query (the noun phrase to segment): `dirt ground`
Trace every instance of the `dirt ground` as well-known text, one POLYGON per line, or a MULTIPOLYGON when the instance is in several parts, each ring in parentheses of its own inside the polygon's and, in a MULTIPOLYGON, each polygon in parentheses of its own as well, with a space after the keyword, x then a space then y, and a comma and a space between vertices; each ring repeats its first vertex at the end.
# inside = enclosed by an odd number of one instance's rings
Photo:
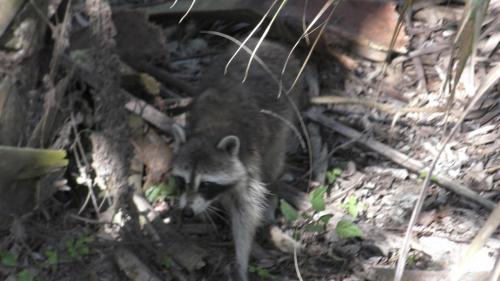
MULTIPOLYGON (((105 23, 93 29, 94 18, 82 4, 73 6, 66 58, 78 66, 63 62, 56 80, 69 79, 58 102, 67 109, 64 121, 55 131, 50 147, 68 150, 69 166, 58 179, 58 188, 33 211, 15 218, 7 229, 0 231, 0 280, 107 280, 223 280, 229 264, 233 262, 233 244, 226 216, 218 213, 208 220, 179 221, 176 199, 168 173, 169 163, 176 145, 170 121, 184 126, 187 106, 199 90, 198 84, 207 66, 231 43, 222 37, 202 32, 212 30, 243 39, 256 22, 195 13, 179 24, 180 15, 157 15, 148 19, 127 6, 129 13, 122 13, 124 1, 112 1, 114 33, 95 35, 99 31, 110 31, 105 23), (141 100, 157 110, 158 116, 144 108, 134 109, 141 100), (112 52, 107 53, 110 37, 113 41, 112 52), (11 257, 16 263, 7 264, 11 257)), ((334 56, 326 45, 319 45, 304 74, 313 103, 302 113, 312 151, 303 148, 295 138, 288 147, 286 172, 282 180, 300 191, 309 193, 324 188, 318 209, 311 194, 305 200, 308 205, 294 220, 278 205, 276 226, 259 230, 252 253, 250 280, 326 280, 391 280, 409 221, 425 177, 365 144, 371 141, 377 141, 428 167, 436 156, 446 135, 456 123, 490 69, 500 63, 498 38, 500 7, 491 8, 485 34, 480 38, 476 70, 465 69, 448 116, 444 110, 419 112, 410 108, 445 108, 448 97, 440 95, 440 87, 446 75, 453 36, 457 31, 463 4, 448 5, 435 1, 422 1, 410 14, 405 25, 408 52, 394 54, 382 80, 383 62, 367 58, 353 49, 341 49, 343 56, 334 56), (361 133, 357 139, 347 137, 325 120, 334 120, 361 133), (322 103, 317 95, 349 98, 357 102, 322 103), (373 103, 409 108, 408 112, 381 109, 373 103), (292 237, 301 242, 294 258, 292 237), (284 241, 273 240, 268 233, 279 235, 284 241)), ((486 221, 491 210, 471 199, 458 194, 435 181, 430 186, 410 242, 406 280, 447 280, 449 270, 458 264, 460 257, 486 221)), ((500 197, 500 85, 495 85, 465 118, 458 132, 446 146, 433 172, 470 189, 488 201, 497 204, 500 197)), ((498 229, 470 263, 471 272, 462 280, 486 280, 500 254, 500 237, 498 229)), ((268 36, 291 46, 289 38, 277 27, 268 36)), ((296 53, 302 60, 307 54, 307 47, 301 46, 296 53)), ((54 45, 40 52, 51 55, 54 45)), ((131 1, 149 5, 154 1, 131 1)))

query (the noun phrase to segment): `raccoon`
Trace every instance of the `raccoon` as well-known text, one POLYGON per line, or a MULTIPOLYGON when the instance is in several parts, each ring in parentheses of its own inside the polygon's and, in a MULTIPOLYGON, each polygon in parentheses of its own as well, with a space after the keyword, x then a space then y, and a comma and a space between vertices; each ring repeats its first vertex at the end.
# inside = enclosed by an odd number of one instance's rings
MULTIPOLYGON (((267 65, 266 69, 254 61, 244 84, 242 80, 249 57, 247 52, 241 51, 232 62, 228 74, 224 76, 224 66, 236 49, 231 47, 209 67, 204 76, 202 92, 194 100, 188 116, 188 128, 185 141, 174 155, 172 166, 172 175, 176 177, 181 194, 178 202, 183 216, 190 218, 209 210, 213 202, 220 202, 229 215, 230 219, 236 255, 236 262, 232 280, 247 281, 248 262, 252 244, 256 230, 263 220, 265 210, 268 205, 270 195, 269 188, 282 174, 290 128, 284 120, 293 122, 295 114, 292 103, 303 104, 303 84, 300 80, 290 92, 279 95, 280 86, 275 77, 280 77, 281 69, 288 55, 288 50, 278 43, 271 41, 263 41, 256 55, 267 65)), ((282 77, 283 89, 289 89, 300 65, 296 58, 292 58, 288 64, 287 70, 282 77)), ((250 40, 246 45, 253 49, 257 41, 250 40)))

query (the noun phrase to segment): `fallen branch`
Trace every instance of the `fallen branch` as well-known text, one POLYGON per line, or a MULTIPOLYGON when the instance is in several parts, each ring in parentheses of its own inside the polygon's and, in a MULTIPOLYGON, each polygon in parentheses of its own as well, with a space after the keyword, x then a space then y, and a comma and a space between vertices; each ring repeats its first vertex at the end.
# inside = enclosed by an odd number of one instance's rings
POLYGON ((321 96, 317 97, 313 97, 310 102, 317 105, 328 104, 349 104, 360 105, 376 109, 390 113, 399 113, 418 112, 435 113, 442 112, 446 112, 446 108, 436 107, 399 107, 372 101, 358 99, 338 96, 321 96))
MULTIPOLYGON (((341 134, 350 138, 357 139, 357 142, 362 144, 397 163, 402 166, 420 175, 425 175, 428 171, 424 164, 417 160, 413 159, 406 155, 386 145, 375 140, 361 138, 362 134, 361 133, 334 120, 318 112, 310 112, 305 115, 314 121, 315 121, 336 131, 341 134)), ((431 177, 433 181, 450 190, 464 197, 469 199, 486 208, 491 209, 495 208, 495 203, 482 197, 467 187, 443 175, 435 175, 431 177)))
POLYGON ((129 95, 130 99, 125 106, 126 109, 138 115, 148 122, 152 124, 164 132, 171 134, 175 123, 173 120, 152 106, 141 100, 136 98, 129 95))
POLYGON ((138 210, 146 220, 146 228, 153 237, 153 241, 158 242, 161 249, 174 259, 178 264, 189 271, 193 271, 203 268, 206 264, 204 260, 206 258, 207 254, 205 250, 199 247, 192 241, 176 231, 169 225, 163 223, 159 217, 159 215, 144 197, 137 195, 133 195, 133 201, 138 210), (169 238, 167 239, 162 239, 162 237, 169 238))
POLYGON ((137 281, 145 280, 154 281, 160 281, 161 279, 155 275, 153 273, 137 256, 128 249, 124 248, 117 248, 115 255, 115 259, 119 267, 125 274, 130 280, 137 281))

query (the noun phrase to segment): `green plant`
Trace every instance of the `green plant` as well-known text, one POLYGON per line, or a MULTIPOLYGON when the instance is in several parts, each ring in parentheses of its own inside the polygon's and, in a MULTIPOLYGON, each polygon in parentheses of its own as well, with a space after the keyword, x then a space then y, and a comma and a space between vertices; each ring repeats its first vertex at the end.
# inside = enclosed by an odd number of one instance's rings
POLYGON ((175 184, 173 179, 169 179, 169 183, 161 183, 157 185, 153 185, 148 188, 145 192, 145 195, 148 201, 152 203, 165 200, 168 197, 175 194, 176 190, 175 188, 175 184))
POLYGON ((33 274, 29 271, 25 269, 22 269, 17 275, 17 280, 20 281, 34 281, 35 279, 33 274))
POLYGON ((363 204, 357 201, 359 200, 353 195, 352 195, 347 198, 347 199, 341 206, 355 219, 357 218, 359 214, 364 208, 363 204))
POLYGON ((46 250, 45 253, 45 255, 47 259, 47 264, 51 266, 57 266, 57 265, 59 261, 58 254, 56 250, 46 250))
POLYGON ((281 199, 280 204, 280 208, 281 212, 285 217, 288 221, 294 221, 298 219, 298 212, 288 203, 285 200, 281 199))
POLYGON ((265 279, 269 279, 269 278, 274 280, 276 278, 270 274, 268 270, 259 266, 254 266, 250 265, 248 270, 249 270, 250 273, 255 273, 261 278, 265 279))
MULTIPOLYGON (((308 232, 315 232, 317 233, 325 231, 328 224, 333 217, 333 214, 323 214, 319 216, 321 212, 325 211, 326 207, 325 198, 327 187, 323 186, 319 186, 309 194, 309 198, 312 208, 312 214, 305 212, 301 213, 301 218, 306 221, 303 231, 308 232)), ((362 237, 362 233, 358 226, 352 222, 343 220, 336 224, 336 232, 339 237, 343 239, 346 239, 358 237, 362 237)), ((299 218, 299 214, 293 207, 283 200, 281 200, 280 209, 285 218, 289 221, 294 221, 299 218)), ((356 197, 352 196, 343 205, 353 217, 357 217, 359 211, 362 207, 358 202, 356 197)), ((296 232, 294 234, 294 238, 298 238, 300 233, 296 232)), ((334 173, 339 174, 339 170, 334 173)))
POLYGON ((363 235, 361 230, 357 225, 350 221, 344 220, 342 220, 337 223, 336 228, 336 232, 339 237, 339 238, 343 239, 356 238, 362 238, 363 235))
POLYGON ((170 269, 172 267, 173 261, 171 257, 169 256, 165 256, 164 258, 163 256, 162 264, 166 269, 170 269))
POLYGON ((16 267, 17 265, 17 256, 14 254, 8 251, 0 251, 0 263, 5 266, 10 267, 16 267))
POLYGON ((314 190, 310 193, 309 198, 311 205, 315 212, 320 212, 325 210, 325 203, 324 196, 327 190, 328 189, 324 186, 319 186, 314 190))
POLYGON ((334 184, 337 178, 342 174, 342 170, 339 168, 335 168, 328 171, 327 171, 326 175, 328 184, 332 185, 333 184, 334 184))
POLYGON ((95 240, 91 237, 86 235, 80 235, 76 240, 71 238, 66 241, 66 244, 68 255, 73 258, 78 258, 90 254, 90 250, 89 243, 93 242, 95 240))

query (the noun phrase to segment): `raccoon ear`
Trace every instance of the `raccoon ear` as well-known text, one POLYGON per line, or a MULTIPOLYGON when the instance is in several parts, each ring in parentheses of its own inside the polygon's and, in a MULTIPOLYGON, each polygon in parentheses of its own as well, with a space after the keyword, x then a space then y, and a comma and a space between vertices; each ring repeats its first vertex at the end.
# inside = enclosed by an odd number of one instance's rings
POLYGON ((238 137, 234 135, 229 135, 227 136, 226 136, 220 140, 217 146, 217 148, 225 151, 234 156, 235 156, 239 153, 240 145, 240 141, 238 137))

